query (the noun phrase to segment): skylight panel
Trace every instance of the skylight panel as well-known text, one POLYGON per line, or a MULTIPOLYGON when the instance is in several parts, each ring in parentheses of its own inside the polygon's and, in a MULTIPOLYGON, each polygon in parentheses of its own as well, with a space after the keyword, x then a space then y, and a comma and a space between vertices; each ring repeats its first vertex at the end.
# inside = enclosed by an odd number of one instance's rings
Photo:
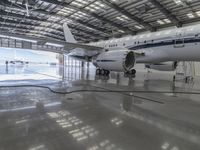
POLYGON ((126 21, 130 19, 126 16, 124 15, 123 15, 119 16, 115 18, 122 21, 126 21))
POLYGON ((88 4, 88 2, 83 0, 77 0, 75 1, 83 4, 88 4))
POLYGON ((187 14, 188 18, 195 18, 195 16, 191 13, 189 13, 187 14))
POLYGON ((123 21, 124 21, 126 20, 120 17, 116 17, 116 19, 123 21))
POLYGON ((135 25, 135 28, 139 29, 143 29, 145 27, 141 25, 135 25))
POLYGON ((95 2, 96 5, 101 7, 105 7, 105 5, 97 1, 98 2, 95 2))
POLYGON ((47 22, 42 22, 41 25, 46 26, 48 26, 52 24, 48 22, 47 22))
POLYGON ((196 13, 199 18, 200 16, 200 11, 197 11, 196 13))
POLYGON ((88 6, 89 7, 84 8, 92 12, 95 12, 96 10, 88 6))
POLYGON ((118 32, 125 33, 123 30, 118 30, 118 32))
POLYGON ((74 0, 71 4, 81 7, 85 6, 83 5, 85 4, 75 1, 74 0))
POLYGON ((184 3, 180 0, 174 0, 174 2, 178 5, 180 5, 184 3))
POLYGON ((168 19, 164 19, 162 20, 166 23, 170 23, 172 22, 168 19))
POLYGON ((37 30, 41 30, 45 28, 37 26, 36 26, 35 29, 37 30))
POLYGON ((130 18, 124 15, 121 16, 121 17, 128 20, 130 18))
POLYGON ((158 22, 161 26, 162 25, 166 23, 161 20, 157 20, 157 24, 158 22))
POLYGON ((167 19, 164 19, 160 20, 162 19, 157 20, 157 23, 161 25, 167 24, 171 23, 171 20, 170 20, 166 18, 167 19))
POLYGON ((90 7, 97 10, 101 8, 100 7, 96 5, 92 4, 91 3, 90 7))
POLYGON ((192 3, 194 1, 192 0, 172 0, 178 5, 187 5, 187 3, 192 3))

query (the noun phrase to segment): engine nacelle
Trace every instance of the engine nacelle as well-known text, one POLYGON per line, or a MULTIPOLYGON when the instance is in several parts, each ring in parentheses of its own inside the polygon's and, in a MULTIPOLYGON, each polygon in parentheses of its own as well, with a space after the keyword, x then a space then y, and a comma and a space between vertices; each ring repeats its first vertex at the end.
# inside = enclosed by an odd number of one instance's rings
POLYGON ((145 64, 146 69, 147 68, 156 70, 161 71, 173 71, 177 68, 178 62, 162 62, 164 63, 150 64, 145 64))
POLYGON ((97 67, 101 68, 102 69, 113 71, 120 71, 118 72, 125 71, 129 71, 134 67, 135 63, 135 55, 133 51, 125 50, 112 50, 114 51, 110 51, 104 52, 100 54, 94 59, 93 60, 93 64, 97 67))

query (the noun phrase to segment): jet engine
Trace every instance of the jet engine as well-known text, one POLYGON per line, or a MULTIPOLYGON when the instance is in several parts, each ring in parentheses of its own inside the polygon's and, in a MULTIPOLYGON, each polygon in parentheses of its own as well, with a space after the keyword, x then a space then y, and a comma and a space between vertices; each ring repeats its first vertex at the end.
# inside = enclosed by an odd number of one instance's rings
POLYGON ((163 62, 163 63, 149 64, 145 64, 146 69, 147 68, 156 70, 161 71, 173 71, 177 68, 178 62, 163 62))
POLYGON ((101 53, 95 58, 93 60, 93 64, 97 67, 101 69, 112 71, 120 71, 118 72, 125 71, 129 71, 134 67, 135 63, 135 55, 133 51, 125 50, 112 50, 114 51, 109 51, 101 53))

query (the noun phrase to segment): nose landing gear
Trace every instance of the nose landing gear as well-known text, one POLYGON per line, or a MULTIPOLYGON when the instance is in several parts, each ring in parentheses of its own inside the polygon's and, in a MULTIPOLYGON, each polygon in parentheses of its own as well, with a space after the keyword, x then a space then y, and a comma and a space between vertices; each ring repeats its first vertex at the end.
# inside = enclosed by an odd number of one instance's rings
POLYGON ((96 69, 96 75, 98 75, 109 76, 110 72, 109 70, 100 69, 96 69))
POLYGON ((124 72, 124 77, 128 77, 131 78, 135 77, 136 71, 137 70, 133 69, 132 70, 124 72))

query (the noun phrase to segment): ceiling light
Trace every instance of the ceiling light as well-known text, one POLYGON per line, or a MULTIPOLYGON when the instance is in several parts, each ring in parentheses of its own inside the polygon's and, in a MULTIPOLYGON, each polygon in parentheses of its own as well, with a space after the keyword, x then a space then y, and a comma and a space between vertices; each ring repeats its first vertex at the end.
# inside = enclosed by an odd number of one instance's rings
POLYGON ((119 32, 124 33, 124 31, 122 30, 118 30, 119 32))
POLYGON ((77 6, 82 7, 83 5, 84 4, 74 1, 71 3, 77 6))
POLYGON ((196 13, 200 18, 200 11, 197 11, 196 13))
POLYGON ((140 29, 145 28, 141 25, 135 25, 135 28, 140 29))
POLYGON ((171 23, 172 22, 168 19, 163 19, 163 21, 167 23, 171 23))
POLYGON ((88 2, 87 1, 79 0, 75 0, 78 2, 84 4, 88 4, 88 2))
POLYGON ((95 4, 101 7, 105 7, 105 5, 99 2, 95 2, 95 4))
POLYGON ((121 17, 128 20, 130 18, 124 15, 121 16, 121 17))
POLYGON ((158 23, 161 25, 166 24, 161 20, 157 20, 157 24, 158 23))
POLYGON ((188 18, 194 18, 195 16, 191 13, 189 13, 187 14, 188 18))
POLYGON ((174 0, 174 2, 178 5, 179 5, 184 3, 180 0, 174 0))

